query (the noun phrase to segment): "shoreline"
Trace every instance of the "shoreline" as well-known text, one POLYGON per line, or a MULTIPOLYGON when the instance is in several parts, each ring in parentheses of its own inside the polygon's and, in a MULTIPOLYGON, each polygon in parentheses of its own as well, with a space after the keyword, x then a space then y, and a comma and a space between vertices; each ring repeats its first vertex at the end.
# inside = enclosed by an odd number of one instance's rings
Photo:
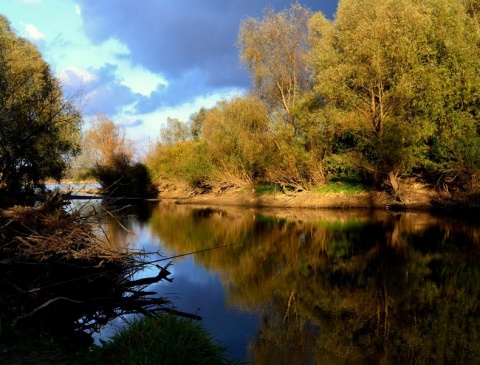
POLYGON ((287 193, 279 192, 259 194, 250 189, 238 188, 225 191, 213 191, 206 193, 199 193, 175 190, 171 191, 161 191, 159 197, 161 201, 170 201, 179 204, 252 207, 259 208, 289 208, 312 209, 370 209, 393 210, 415 210, 428 211, 436 209, 440 197, 438 193, 425 189, 413 189, 405 193, 400 202, 385 192, 377 191, 364 192, 352 194, 343 192, 337 193, 330 192, 322 193, 311 191, 291 192, 287 193))
POLYGON ((414 184, 405 187, 400 198, 390 195, 384 191, 371 191, 358 193, 332 192, 324 193, 308 190, 297 192, 279 192, 259 194, 248 188, 213 189, 207 193, 188 190, 175 189, 161 191, 158 197, 160 201, 189 205, 232 206, 251 208, 275 208, 298 209, 337 209, 341 210, 354 209, 368 209, 388 211, 411 211, 447 213, 458 212, 480 214, 480 194, 460 194, 454 195, 437 191, 420 184, 414 184))

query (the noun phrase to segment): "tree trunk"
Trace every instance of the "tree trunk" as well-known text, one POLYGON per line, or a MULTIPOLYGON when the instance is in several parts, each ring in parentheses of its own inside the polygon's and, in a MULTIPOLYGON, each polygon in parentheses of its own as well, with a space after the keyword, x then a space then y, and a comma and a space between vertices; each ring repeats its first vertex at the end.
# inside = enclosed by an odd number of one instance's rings
POLYGON ((392 187, 393 191, 396 197, 398 194, 399 185, 394 172, 392 171, 390 171, 388 175, 390 183, 392 187))

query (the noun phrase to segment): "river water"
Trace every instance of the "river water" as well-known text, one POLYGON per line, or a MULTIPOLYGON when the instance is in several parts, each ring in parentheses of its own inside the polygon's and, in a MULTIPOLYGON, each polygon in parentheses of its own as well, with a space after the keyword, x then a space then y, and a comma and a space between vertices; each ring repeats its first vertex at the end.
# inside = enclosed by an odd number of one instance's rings
MULTIPOLYGON (((170 299, 175 309, 201 316, 203 324, 215 338, 227 347, 231 358, 254 364, 381 364, 417 363, 422 364, 480 363, 480 226, 474 217, 452 217, 427 214, 369 211, 263 210, 179 205, 167 203, 156 203, 139 207, 119 224, 109 221, 107 231, 120 245, 160 253, 154 259, 166 259, 159 264, 173 263, 170 269, 173 282, 162 282, 150 285, 148 290, 170 299)), ((95 335, 95 340, 106 339, 126 323, 118 318, 95 335)), ((140 275, 155 275, 148 271, 140 275)))

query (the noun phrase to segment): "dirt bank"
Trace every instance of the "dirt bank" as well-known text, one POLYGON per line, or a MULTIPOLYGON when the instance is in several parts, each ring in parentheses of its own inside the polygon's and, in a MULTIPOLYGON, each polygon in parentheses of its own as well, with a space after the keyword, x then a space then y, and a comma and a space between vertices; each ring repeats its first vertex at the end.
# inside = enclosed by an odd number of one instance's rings
POLYGON ((209 192, 184 189, 169 189, 161 190, 160 199, 167 201, 173 201, 178 204, 226 205, 236 206, 255 207, 300 208, 316 209, 335 208, 361 208, 429 210, 438 206, 438 202, 444 198, 433 190, 420 184, 412 184, 402 192, 401 197, 396 198, 384 192, 374 191, 353 194, 347 193, 321 193, 313 191, 277 192, 262 194, 257 194, 252 188, 231 187, 227 189, 213 187, 209 192))

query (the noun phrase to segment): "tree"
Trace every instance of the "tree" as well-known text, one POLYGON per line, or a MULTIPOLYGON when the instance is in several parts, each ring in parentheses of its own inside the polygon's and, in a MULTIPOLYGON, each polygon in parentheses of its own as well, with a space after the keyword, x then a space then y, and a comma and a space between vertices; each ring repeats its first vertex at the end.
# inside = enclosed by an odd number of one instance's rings
POLYGON ((207 113, 207 108, 206 110, 203 106, 199 111, 190 115, 189 122, 190 133, 194 139, 198 139, 201 135, 202 134, 205 117, 207 113))
POLYGON ((18 37, 11 28, 7 19, 0 15, 0 185, 12 192, 42 184, 48 178, 60 179, 70 163, 70 159, 79 152, 80 131, 82 120, 80 113, 71 100, 65 100, 59 82, 35 46, 25 39, 18 37))
POLYGON ((370 169, 375 180, 387 177, 396 191, 398 186, 396 178, 400 174, 425 164, 430 141, 435 134, 442 119, 449 118, 454 109, 469 112, 458 104, 462 98, 469 98, 472 88, 466 93, 461 91, 463 78, 461 69, 472 70, 472 50, 478 42, 478 37, 472 28, 461 2, 446 0, 439 1, 391 0, 380 2, 372 0, 344 0, 339 3, 336 19, 331 23, 321 14, 315 14, 310 23, 311 45, 309 59, 315 81, 315 93, 328 110, 339 130, 353 134, 357 140, 356 150, 362 154, 366 169, 370 169))
POLYGON ((271 138, 268 132, 268 112, 264 103, 253 95, 249 95, 242 97, 236 97, 229 101, 222 101, 206 113, 203 128, 203 137, 207 143, 212 161, 218 166, 218 170, 228 175, 250 182, 264 178, 271 150, 269 147, 271 143, 271 138))
POLYGON ((241 59, 246 65, 252 78, 255 92, 274 109, 280 108, 284 112, 286 121, 292 125, 295 124, 293 110, 303 90, 308 89, 308 74, 306 65, 307 25, 311 12, 306 8, 297 3, 290 8, 276 14, 272 8, 267 8, 263 20, 249 18, 242 23, 238 37, 241 59))
POLYGON ((160 138, 163 143, 170 146, 178 142, 182 142, 187 140, 192 137, 190 128, 187 124, 176 118, 172 118, 168 117, 167 120, 167 125, 160 130, 160 138))
POLYGON ((102 165, 106 166, 111 165, 118 156, 124 156, 124 159, 129 162, 133 160, 135 153, 133 142, 126 137, 125 129, 118 127, 113 121, 109 119, 103 114, 98 114, 90 120, 90 125, 86 132, 83 140, 82 157, 82 165, 86 168, 91 168, 97 165, 102 165))
POLYGON ((90 128, 86 132, 84 137, 83 152, 80 163, 87 176, 95 178, 100 184, 104 194, 120 197, 141 197, 152 196, 157 193, 151 182, 150 173, 144 164, 134 161, 135 149, 132 141, 126 138, 125 130, 117 126, 113 121, 109 119, 103 114, 100 114, 91 120, 90 128))
POLYGON ((241 59, 249 70, 253 83, 254 93, 269 107, 269 131, 273 140, 270 163, 267 175, 269 181, 294 186, 305 186, 311 183, 323 183, 324 179, 322 161, 328 148, 326 144, 331 130, 320 124, 324 119, 315 112, 309 112, 311 102, 307 102, 311 88, 310 71, 307 64, 308 38, 308 22, 312 15, 310 10, 297 3, 287 9, 276 14, 272 8, 266 8, 263 19, 249 18, 242 23, 238 38, 241 59))

